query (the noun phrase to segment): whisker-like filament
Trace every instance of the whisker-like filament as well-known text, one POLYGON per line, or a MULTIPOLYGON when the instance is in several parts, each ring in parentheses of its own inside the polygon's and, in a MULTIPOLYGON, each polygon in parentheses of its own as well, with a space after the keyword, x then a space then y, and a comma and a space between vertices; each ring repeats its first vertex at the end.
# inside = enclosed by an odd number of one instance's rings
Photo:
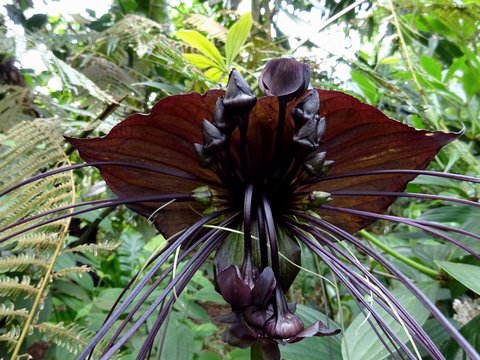
POLYGON ((112 166, 125 167, 135 169, 144 170, 155 173, 197 181, 212 185, 218 185, 218 183, 208 179, 200 178, 187 172, 157 165, 155 166, 151 166, 143 164, 125 162, 115 161, 97 161, 88 163, 76 164, 56 169, 33 176, 5 189, 0 192, 0 197, 5 195, 21 187, 36 181, 61 173, 87 167, 112 166))
POLYGON ((355 247, 364 252, 377 261, 386 269, 407 287, 410 291, 430 312, 459 345, 472 360, 480 360, 480 356, 474 348, 431 301, 425 294, 414 285, 412 281, 394 266, 383 256, 372 248, 354 236, 345 231, 340 228, 325 221, 308 215, 304 215, 305 219, 326 229, 352 243, 355 247))
POLYGON ((221 217, 226 211, 222 211, 208 216, 204 217, 184 231, 161 255, 147 272, 134 287, 125 299, 111 315, 105 321, 101 328, 97 332, 95 336, 91 339, 89 345, 82 351, 78 357, 78 359, 85 359, 103 337, 113 324, 129 306, 149 280, 153 277, 158 270, 173 253, 174 251, 186 241, 188 241, 193 234, 204 225, 221 217))
MULTIPOLYGON (((49 224, 61 220, 78 215, 99 209, 119 206, 121 205, 132 204, 142 202, 162 202, 174 200, 170 195, 154 195, 150 196, 133 198, 122 198, 114 199, 109 201, 105 200, 94 200, 89 203, 91 204, 100 203, 100 205, 92 206, 88 208, 75 211, 49 219, 40 222, 29 226, 0 238, 0 243, 1 243, 23 233, 49 224)), ((21 220, 0 230, 3 231, 12 228, 35 219, 42 217, 46 213, 43 213, 21 220)), ((192 199, 192 194, 174 194, 178 196, 179 201, 185 200, 188 201, 192 199)), ((62 208, 57 208, 47 212, 48 213, 54 213, 62 210, 57 210, 62 208)), ((79 205, 71 205, 64 208, 74 208, 79 205)), ((87 201, 81 206, 88 205, 87 201)))
MULTIPOLYGON (((312 226, 299 224, 294 224, 290 222, 290 226, 294 226, 301 229, 307 233, 314 235, 314 238, 322 240, 322 244, 328 247, 332 251, 341 255, 353 266, 361 272, 368 280, 354 272, 350 272, 348 267, 340 261, 339 257, 330 255, 323 250, 322 246, 307 238, 305 243, 323 259, 326 256, 331 257, 331 261, 338 263, 348 277, 352 279, 354 283, 361 285, 364 289, 372 292, 382 299, 386 298, 390 303, 394 305, 415 336, 419 337, 421 344, 434 358, 440 354, 438 349, 422 328, 384 286, 381 282, 366 269, 360 262, 330 239, 319 232, 319 230, 312 226), (370 286, 370 283, 375 286, 370 286)), ((386 309, 384 305, 380 304, 390 315, 395 318, 394 314, 389 310, 388 305, 386 309)))
MULTIPOLYGON (((355 190, 340 190, 336 191, 332 191, 329 193, 333 196, 381 196, 396 197, 403 198, 401 197, 422 199, 437 200, 459 203, 462 204, 476 207, 480 207, 480 203, 472 200, 462 199, 445 196, 428 194, 418 193, 395 192, 377 191, 355 190)), ((298 193, 304 195, 308 193, 298 193)))
POLYGON ((470 236, 478 239, 479 236, 470 232, 463 230, 453 228, 446 226, 424 221, 418 221, 395 216, 379 214, 360 210, 324 205, 320 205, 319 208, 326 210, 346 213, 368 217, 378 219, 386 220, 398 223, 401 223, 415 227, 449 242, 455 245, 480 260, 480 255, 461 242, 445 234, 434 229, 436 227, 470 236))
POLYGON ((475 183, 480 183, 480 178, 464 175, 449 173, 427 170, 399 169, 384 169, 380 170, 370 170, 346 173, 337 174, 333 175, 328 175, 316 178, 312 178, 305 181, 300 186, 311 183, 320 183, 326 181, 345 178, 366 176, 375 175, 405 174, 414 175, 424 175, 468 182, 475 183))
MULTIPOLYGON (((138 320, 134 322, 124 335, 114 344, 110 347, 105 348, 101 359, 109 359, 139 328, 159 305, 163 302, 168 293, 174 289, 177 294, 181 293, 198 269, 203 265, 206 260, 227 234, 223 233, 217 233, 217 235, 211 236, 201 247, 196 253, 196 256, 189 260, 174 279, 172 279, 162 293, 142 315, 138 320)), ((177 297, 174 293, 164 305, 163 308, 156 321, 162 324, 168 312, 164 310, 167 309, 174 303, 177 297)), ((218 230, 211 230, 215 232, 218 230)))
MULTIPOLYGON (((362 308, 363 305, 368 312, 375 320, 377 324, 387 337, 393 346, 398 346, 412 359, 416 358, 410 350, 398 336, 397 334, 393 332, 381 316, 370 304, 364 297, 358 288, 362 288, 359 284, 357 275, 349 269, 336 258, 319 247, 312 246, 311 240, 304 234, 295 229, 292 225, 288 229, 299 238, 310 248, 319 255, 332 272, 334 273, 354 297, 368 321, 370 319, 362 308)), ((389 308, 375 297, 377 303, 393 316, 389 308)), ((372 290, 368 287, 363 287, 365 294, 369 295, 372 290)), ((376 333, 374 324, 371 323, 372 328, 376 333)), ((389 351, 393 355, 394 351, 389 351)))

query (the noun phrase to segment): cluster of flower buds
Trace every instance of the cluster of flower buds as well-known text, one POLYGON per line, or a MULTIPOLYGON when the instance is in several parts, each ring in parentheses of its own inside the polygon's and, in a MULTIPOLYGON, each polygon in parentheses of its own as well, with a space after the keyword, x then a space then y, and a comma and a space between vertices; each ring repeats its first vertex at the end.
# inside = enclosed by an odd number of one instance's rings
POLYGON ((257 268, 253 273, 258 275, 251 278, 251 274, 244 274, 236 265, 232 265, 216 275, 216 285, 221 295, 232 307, 232 313, 221 316, 216 320, 230 324, 229 328, 223 333, 223 339, 231 345, 242 348, 246 348, 257 342, 267 347, 270 352, 279 350, 267 344, 278 344, 293 343, 301 340, 306 337, 317 336, 331 336, 339 333, 340 329, 330 330, 319 320, 306 328, 300 318, 294 314, 296 305, 287 304, 281 287, 277 282, 272 268, 268 267, 258 274, 257 268))

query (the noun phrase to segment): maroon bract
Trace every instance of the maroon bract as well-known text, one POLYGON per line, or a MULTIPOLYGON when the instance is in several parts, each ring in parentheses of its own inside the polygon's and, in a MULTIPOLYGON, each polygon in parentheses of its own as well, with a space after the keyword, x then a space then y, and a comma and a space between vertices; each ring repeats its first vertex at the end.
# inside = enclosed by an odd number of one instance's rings
MULTIPOLYGON (((397 321, 399 316, 416 341, 432 358, 441 358, 441 353, 426 333, 374 276, 337 245, 338 240, 348 241, 379 262, 398 277, 433 313, 469 355, 477 356, 475 351, 436 309, 433 304, 377 252, 357 240, 352 234, 381 218, 406 223, 461 246, 455 239, 436 230, 435 224, 404 219, 400 220, 382 215, 411 180, 420 174, 442 147, 457 138, 460 134, 418 130, 391 119, 377 109, 341 92, 315 89, 308 91, 309 67, 292 59, 275 59, 267 64, 260 78, 260 86, 268 96, 256 98, 238 72, 232 71, 226 91, 208 91, 205 95, 193 94, 171 96, 159 101, 148 115, 133 114, 113 128, 106 137, 98 139, 68 139, 78 150, 83 159, 96 165, 110 188, 128 207, 151 219, 165 235, 172 236, 170 246, 154 261, 151 269, 107 320, 80 358, 84 358, 147 285, 171 254, 181 246, 185 250, 179 258, 187 263, 168 284, 164 292, 120 338, 123 329, 138 308, 127 317, 104 351, 106 357, 113 355, 150 314, 160 307, 160 312, 138 357, 146 356, 177 295, 215 250, 215 286, 232 308, 232 313, 226 317, 231 326, 223 336, 228 343, 244 347, 260 341, 265 358, 276 359, 281 356, 277 345, 297 341, 309 336, 333 336, 339 329, 328 329, 318 320, 307 328, 286 302, 285 294, 292 284, 301 266, 299 241, 318 255, 352 294, 353 298, 372 315, 379 336, 384 336, 396 351, 415 358, 411 351, 364 297, 369 296, 397 321), (241 230, 242 236, 233 236, 228 229, 241 230), (352 266, 346 266, 340 258, 349 260, 352 266), (262 291, 257 287, 260 283, 267 287, 262 291), (163 207, 168 201, 178 200, 163 207)), ((150 293, 173 269, 169 268, 149 289, 150 293)))

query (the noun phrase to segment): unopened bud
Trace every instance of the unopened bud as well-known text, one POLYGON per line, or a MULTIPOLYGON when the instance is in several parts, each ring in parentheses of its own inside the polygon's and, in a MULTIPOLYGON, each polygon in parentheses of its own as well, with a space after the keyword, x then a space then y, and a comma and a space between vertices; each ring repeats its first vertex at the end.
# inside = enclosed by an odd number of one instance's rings
POLYGON ((312 89, 308 95, 304 98, 292 109, 291 114, 298 128, 302 126, 308 121, 318 114, 320 106, 320 101, 317 89, 312 89))
POLYGON ((320 143, 320 138, 323 134, 325 130, 325 122, 317 115, 308 120, 297 132, 293 137, 293 141, 305 148, 312 150, 316 149, 320 143))
POLYGON ((208 207, 212 205, 213 198, 213 194, 211 189, 207 186, 201 186, 196 188, 192 191, 192 195, 195 200, 204 206, 208 207))
POLYGON ((194 145, 197 158, 198 161, 201 167, 207 168, 214 162, 214 158, 209 154, 208 154, 203 145, 196 143, 194 145))
POLYGON ((223 146, 224 142, 225 144, 226 136, 222 134, 218 128, 207 120, 204 120, 203 123, 204 147, 204 149, 208 151, 215 150, 223 146))
POLYGON ((234 69, 230 73, 224 99, 223 100, 223 104, 227 109, 232 110, 239 112, 249 112, 255 105, 257 100, 255 96, 252 92, 245 79, 234 69))

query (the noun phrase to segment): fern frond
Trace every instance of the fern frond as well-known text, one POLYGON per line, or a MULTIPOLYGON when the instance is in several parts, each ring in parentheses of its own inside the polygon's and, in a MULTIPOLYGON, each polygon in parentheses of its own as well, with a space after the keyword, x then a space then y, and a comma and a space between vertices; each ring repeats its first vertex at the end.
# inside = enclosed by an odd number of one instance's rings
POLYGON ((216 21, 212 18, 201 14, 193 14, 188 17, 185 21, 197 29, 201 31, 205 32, 209 35, 225 43, 227 37, 228 29, 221 24, 216 21))
POLYGON ((120 58, 115 59, 117 63, 121 63, 121 59, 126 58, 125 49, 126 45, 132 48, 137 54, 139 58, 144 59, 149 57, 165 66, 170 70, 179 73, 192 80, 197 80, 206 81, 205 76, 188 62, 177 49, 172 41, 162 34, 163 30, 161 25, 145 17, 129 14, 102 33, 100 35, 97 41, 99 45, 105 46, 105 52, 110 56, 115 57, 115 52, 119 52, 120 58))
POLYGON ((7 324, 13 319, 18 318, 25 319, 28 315, 29 314, 28 310, 24 308, 22 309, 15 309, 15 307, 13 303, 9 302, 10 303, 0 303, 0 319, 4 319, 7 323, 7 324))
POLYGON ((90 338, 94 335, 94 332, 79 325, 75 324, 69 324, 65 325, 61 322, 57 324, 44 323, 32 325, 32 327, 42 333, 46 334, 48 341, 52 342, 59 346, 64 347, 74 354, 75 354, 86 347, 90 338))
POLYGON ((10 350, 15 347, 18 341, 21 331, 20 327, 14 324, 8 332, 1 334, 0 335, 0 342, 7 342, 7 346, 9 350, 10 350))
POLYGON ((121 245, 121 241, 105 241, 97 244, 84 244, 71 248, 64 249, 63 252, 84 252, 88 251, 93 252, 96 256, 98 251, 113 251, 121 245))
POLYGON ((31 285, 31 279, 28 275, 24 275, 21 280, 17 277, 0 277, 0 297, 11 298, 19 296, 23 294, 25 298, 31 298, 37 295, 39 290, 36 286, 31 285))
POLYGON ((84 265, 83 266, 73 267, 71 267, 52 273, 52 277, 55 278, 61 278, 74 273, 79 274, 79 276, 86 272, 90 272, 91 270, 92 269, 88 266, 84 265))
POLYGON ((90 95, 103 102, 108 103, 116 103, 116 100, 97 86, 96 84, 83 74, 72 67, 71 66, 55 56, 52 52, 48 52, 44 53, 44 60, 50 71, 58 75, 61 79, 64 86, 71 89, 76 94, 79 88, 86 90, 90 95))
POLYGON ((58 242, 54 234, 51 233, 51 232, 37 231, 20 235, 16 237, 16 242, 15 246, 11 251, 15 253, 28 249, 34 249, 37 251, 49 251, 53 250, 56 246, 58 242))
POLYGON ((30 109, 27 105, 29 101, 28 101, 31 94, 28 88, 17 86, 0 86, 0 132, 6 131, 14 125, 26 120, 31 120, 33 117, 25 113, 30 109))
POLYGON ((0 273, 23 271, 31 266, 35 266, 40 268, 45 271, 48 266, 48 260, 36 257, 34 254, 22 254, 20 255, 13 255, 0 258, 0 273))

